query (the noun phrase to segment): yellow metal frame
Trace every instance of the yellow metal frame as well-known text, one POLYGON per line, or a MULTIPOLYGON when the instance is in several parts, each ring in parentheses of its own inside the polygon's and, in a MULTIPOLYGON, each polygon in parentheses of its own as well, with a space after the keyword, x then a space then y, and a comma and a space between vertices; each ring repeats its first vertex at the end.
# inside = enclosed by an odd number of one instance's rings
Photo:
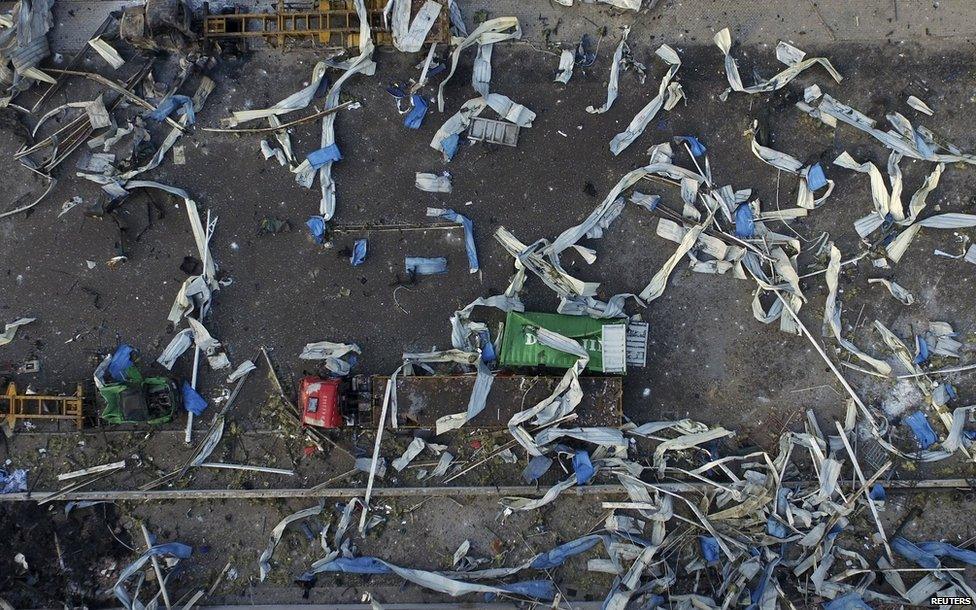
POLYGON ((63 396, 59 395, 19 394, 15 383, 9 383, 5 393, 0 395, 0 417, 5 419, 9 427, 13 428, 18 420, 64 420, 73 421, 79 430, 83 427, 83 407, 84 397, 82 385, 78 384, 74 395, 63 396))
MULTIPOLYGON (((203 37, 209 39, 262 37, 282 48, 288 39, 317 38, 319 43, 339 47, 354 48, 359 46, 359 17, 351 0, 319 0, 317 10, 305 11, 288 11, 284 0, 278 0, 277 10, 273 13, 236 13, 225 15, 204 15, 203 37)), ((384 26, 382 16, 385 0, 366 0, 367 13, 375 44, 380 45, 392 44, 392 34, 384 26)), ((447 10, 443 10, 427 42, 449 42, 449 18, 447 10)))

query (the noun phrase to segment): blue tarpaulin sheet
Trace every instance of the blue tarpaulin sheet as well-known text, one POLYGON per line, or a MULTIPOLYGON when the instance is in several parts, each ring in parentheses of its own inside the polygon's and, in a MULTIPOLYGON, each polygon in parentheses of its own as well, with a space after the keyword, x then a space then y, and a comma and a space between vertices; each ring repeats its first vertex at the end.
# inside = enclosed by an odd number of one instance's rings
POLYGON ((746 239, 754 237, 755 229, 755 223, 753 213, 751 207, 747 204, 742 204, 735 210, 735 236, 746 239))
POLYGON ((364 263, 367 255, 367 251, 368 243, 366 239, 358 239, 354 244, 352 253, 350 259, 351 266, 358 266, 364 263))
POLYGON ((807 173, 807 185, 811 192, 827 186, 828 182, 822 167, 819 163, 811 165, 807 173))
POLYGON ((883 486, 879 483, 875 483, 872 487, 869 494, 872 500, 879 501, 884 501, 886 498, 886 492, 883 486))
POLYGON ((534 482, 547 472, 553 463, 552 459, 546 456, 534 456, 529 462, 522 474, 522 478, 528 483, 534 482))
POLYGON ((552 582, 547 580, 537 580, 533 581, 528 581, 497 585, 498 588, 510 593, 532 597, 537 599, 552 600, 555 596, 556 591, 552 582))
POLYGON ((590 459, 589 453, 584 450, 575 452, 573 459, 573 464, 577 485, 583 485, 590 481, 595 474, 595 470, 590 459))
POLYGON ((428 103, 421 95, 415 94, 411 96, 412 109, 406 115, 404 119, 404 125, 411 129, 420 129, 428 109, 428 103))
POLYGON ((708 564, 711 565, 716 564, 719 560, 720 548, 716 538, 709 536, 698 536, 700 546, 703 556, 708 564))
POLYGON ((788 535, 788 531, 785 525, 778 520, 775 516, 769 515, 767 522, 767 527, 766 529, 768 534, 777 538, 786 538, 788 535))
POLYGON ((548 570, 562 565, 567 559, 571 557, 587 551, 597 544, 601 538, 599 535, 588 535, 558 546, 545 553, 541 553, 534 558, 528 567, 538 570, 548 570))
POLYGON ((15 469, 8 475, 5 469, 0 469, 0 494, 6 494, 28 491, 27 476, 27 471, 23 469, 15 469))
POLYGON ((491 340, 490 334, 488 330, 482 330, 478 332, 479 341, 482 353, 482 361, 487 364, 491 364, 497 360, 497 356, 494 345, 491 340))
POLYGON ((195 416, 200 416, 208 406, 206 400, 191 386, 189 382, 184 381, 181 388, 183 400, 184 408, 195 416))
POLYGON ((444 139, 441 144, 441 149, 443 153, 448 161, 452 160, 459 148, 460 140, 459 134, 454 134, 444 139))
POLYGON ((325 223, 322 217, 318 216, 312 216, 306 222, 306 226, 308 227, 310 234, 316 243, 321 244, 324 242, 325 228, 325 223))
POLYGON ((871 610, 871 608, 857 593, 849 593, 826 602, 823 605, 824 610, 871 610))
POLYGON ((126 381, 128 378, 126 372, 133 364, 131 357, 134 350, 130 345, 122 344, 116 350, 112 357, 108 366, 108 371, 112 378, 118 381, 126 381))
POLYGON ((341 160, 342 156, 336 144, 332 144, 309 153, 306 158, 309 163, 314 169, 318 169, 328 163, 341 160))
POLYGON ((928 346, 926 340, 922 337, 916 334, 916 355, 914 359, 915 363, 920 365, 926 363, 929 359, 930 355, 928 346))
POLYGON ((707 149, 695 136, 675 136, 674 138, 675 142, 686 142, 693 156, 700 157, 706 153, 707 149))
POLYGON ((969 565, 976 566, 976 552, 960 548, 944 542, 922 542, 917 545, 921 550, 937 557, 947 556, 954 559, 965 563, 969 565))
POLYGON ((447 273, 447 259, 443 257, 405 257, 405 269, 407 273, 418 275, 432 275, 447 273))
POLYGON ((891 542, 891 547, 894 552, 924 568, 931 569, 939 567, 940 563, 936 556, 920 548, 906 539, 901 537, 896 537, 891 542))
POLYGON ((937 441, 937 437, 922 411, 917 411, 902 419, 911 429, 916 438, 916 442, 921 449, 927 449, 937 441))
POLYGON ((469 269, 471 273, 477 272, 480 267, 475 243, 473 233, 473 221, 451 209, 445 209, 438 217, 461 225, 464 231, 466 252, 469 263, 469 269))
POLYGON ((154 121, 161 122, 171 115, 177 108, 181 108, 181 113, 187 116, 187 125, 193 125, 195 122, 195 114, 192 99, 184 95, 173 95, 162 100, 155 110, 149 112, 145 115, 154 121))

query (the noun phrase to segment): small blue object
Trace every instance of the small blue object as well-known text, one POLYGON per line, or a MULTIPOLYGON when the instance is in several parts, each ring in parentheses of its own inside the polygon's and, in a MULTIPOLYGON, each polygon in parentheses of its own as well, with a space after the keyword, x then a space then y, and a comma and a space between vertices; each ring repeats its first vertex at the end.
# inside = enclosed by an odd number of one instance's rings
POLYGON ((496 587, 509 593, 531 597, 542 600, 551 601, 555 596, 556 591, 552 582, 548 580, 537 580, 533 581, 518 582, 510 584, 500 584, 496 587))
POLYGON ((575 473, 577 485, 584 485, 591 480, 595 473, 595 470, 590 459, 589 453, 584 450, 576 451, 573 458, 573 465, 575 473))
POLYGON ((935 555, 920 548, 906 539, 901 537, 896 537, 891 542, 891 547, 895 552, 923 568, 932 569, 939 567, 940 563, 938 559, 935 555))
POLYGON ((916 438, 916 441, 920 449, 927 449, 937 441, 937 437, 922 411, 916 411, 902 420, 910 427, 916 438))
POLYGON ((415 275, 434 275, 447 273, 447 259, 443 257, 405 257, 405 269, 407 273, 415 275))
POLYGON ((884 501, 886 498, 886 492, 883 486, 879 483, 875 483, 870 490, 869 495, 872 500, 879 501, 884 501))
POLYGON ((446 209, 437 217, 460 224, 464 230, 465 242, 465 248, 469 263, 469 269, 471 273, 476 273, 480 267, 475 243, 473 233, 473 221, 451 209, 446 209))
POLYGON ((187 125, 191 125, 195 123, 195 114, 192 99, 184 95, 173 95, 162 100, 155 110, 148 112, 146 115, 149 119, 160 122, 169 117, 177 108, 181 108, 181 113, 187 117, 187 125))
POLYGON ((919 365, 926 363, 929 359, 930 355, 929 349, 926 341, 921 335, 915 335, 916 343, 916 354, 914 360, 915 363, 919 365))
POLYGON ((6 494, 28 491, 27 476, 27 470, 23 469, 15 469, 8 475, 5 469, 0 469, 0 494, 6 494))
POLYGON ((208 405, 205 399, 191 386, 189 382, 184 381, 182 385, 182 393, 184 408, 195 416, 200 416, 206 409, 208 405))
POLYGON ((744 203, 739 206, 735 211, 735 235, 740 238, 753 238, 755 233, 755 223, 752 210, 749 205, 744 203))
POLYGON ((835 539, 838 535, 844 531, 844 526, 839 523, 837 523, 829 530, 826 536, 827 540, 831 540, 835 539))
POLYGON ((494 345, 491 340, 490 334, 488 330, 480 330, 478 334, 482 357, 482 361, 486 364, 491 364, 497 360, 497 356, 494 345))
POLYGON ((769 515, 767 522, 767 533, 774 537, 782 539, 788 537, 788 531, 785 525, 778 520, 774 515, 769 515))
POLYGON ((132 353, 136 350, 127 344, 122 344, 115 351, 108 366, 108 370, 111 377, 117 381, 125 381, 128 379, 127 370, 133 366, 132 357, 132 353))
POLYGON ((827 186, 828 182, 822 167, 819 162, 810 166, 806 174, 807 185, 810 191, 816 191, 823 187, 827 186))
POLYGON ((709 565, 713 565, 717 564, 719 560, 720 548, 716 539, 716 538, 709 536, 700 536, 698 538, 702 553, 706 561, 709 565))
POLYGON ((533 483, 544 475, 549 469, 553 463, 552 459, 543 455, 532 457, 522 474, 523 479, 528 483, 533 483))
POLYGON ((555 568, 560 566, 569 558, 587 551, 600 542, 602 536, 594 534, 582 537, 558 546, 547 552, 538 554, 531 562, 529 567, 538 570, 546 570, 555 568))
POLYGON ((421 95, 415 94, 411 96, 412 107, 406 115, 404 119, 404 125, 411 129, 419 129, 421 126, 428 110, 428 103, 421 95))
POLYGON ((871 610, 871 608, 857 593, 850 593, 838 597, 830 601, 825 602, 823 606, 824 610, 871 610))
POLYGON ((976 566, 976 552, 960 548, 944 542, 923 542, 916 545, 923 551, 937 557, 947 556, 972 566, 976 566))
POLYGON ((314 216, 307 219, 306 226, 308 227, 310 234, 317 244, 321 244, 324 243, 325 228, 325 223, 322 217, 318 216, 314 216))
POLYGON ((307 156, 307 160, 314 169, 318 169, 328 163, 338 161, 343 158, 336 144, 332 144, 311 152, 307 156))
POLYGON ((400 86, 394 85, 386 87, 386 91, 393 97, 399 100, 405 98, 406 94, 400 86))
POLYGON ((352 254, 350 258, 350 262, 352 266, 358 266, 363 264, 367 255, 367 249, 368 243, 367 239, 360 239, 355 241, 353 248, 352 254))
POLYGON ((442 140, 441 149, 447 161, 451 161, 459 149, 460 139, 459 134, 454 134, 442 140))
POLYGON ((700 157, 706 153, 707 149, 695 136, 675 136, 674 139, 675 143, 682 142, 686 142, 688 145, 691 152, 694 157, 700 157))

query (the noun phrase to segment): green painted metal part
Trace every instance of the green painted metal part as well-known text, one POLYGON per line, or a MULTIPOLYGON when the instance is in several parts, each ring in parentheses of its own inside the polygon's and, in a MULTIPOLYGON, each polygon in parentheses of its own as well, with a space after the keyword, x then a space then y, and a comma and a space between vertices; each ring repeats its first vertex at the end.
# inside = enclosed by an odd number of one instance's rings
POLYGON ((176 383, 166 377, 152 377, 142 378, 137 371, 133 375, 133 367, 126 371, 131 381, 107 384, 98 390, 102 407, 101 418, 107 422, 113 424, 133 423, 155 425, 172 422, 177 406, 183 403, 176 383), (144 421, 127 420, 123 413, 120 402, 121 393, 131 388, 140 388, 148 396, 164 394, 167 405, 160 409, 157 401, 149 400, 150 418, 144 421), (154 403, 157 408, 153 409, 154 403))
POLYGON ((601 342, 603 325, 625 324, 626 319, 596 319, 585 316, 579 316, 534 312, 512 312, 507 313, 499 359, 501 365, 507 367, 529 367, 540 366, 565 369, 571 367, 576 362, 576 357, 538 343, 533 330, 540 327, 560 334, 580 342, 591 357, 586 368, 591 371, 603 372, 602 346, 601 342))

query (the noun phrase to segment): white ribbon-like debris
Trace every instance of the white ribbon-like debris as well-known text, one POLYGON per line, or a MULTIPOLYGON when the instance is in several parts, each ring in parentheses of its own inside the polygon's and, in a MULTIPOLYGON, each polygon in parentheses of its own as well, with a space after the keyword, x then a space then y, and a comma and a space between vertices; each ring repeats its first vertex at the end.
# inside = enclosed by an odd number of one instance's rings
POLYGON ((613 56, 612 61, 607 93, 607 98, 604 104, 600 107, 588 106, 585 111, 592 114, 602 114, 609 110, 618 96, 619 84, 619 77, 623 55, 626 47, 626 40, 630 32, 630 28, 625 26, 620 40, 613 56))
POLYGON ((667 72, 660 82, 657 95, 635 116, 625 131, 619 133, 611 140, 610 147, 612 154, 618 155, 630 145, 636 138, 640 136, 662 107, 666 110, 671 110, 684 96, 683 90, 678 82, 674 80, 681 64, 680 58, 675 50, 667 45, 663 45, 657 49, 656 54, 661 59, 669 66, 667 72))

